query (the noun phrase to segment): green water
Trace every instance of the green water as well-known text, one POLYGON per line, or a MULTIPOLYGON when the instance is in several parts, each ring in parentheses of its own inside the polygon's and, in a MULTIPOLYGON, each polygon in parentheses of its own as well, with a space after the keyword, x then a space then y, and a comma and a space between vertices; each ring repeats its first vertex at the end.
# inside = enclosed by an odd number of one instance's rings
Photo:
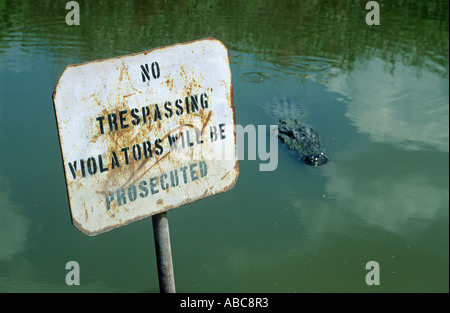
POLYGON ((303 119, 319 133, 330 162, 319 168, 310 167, 298 161, 288 149, 279 144, 277 170, 270 172, 259 172, 260 160, 240 160, 240 177, 232 190, 168 212, 177 292, 449 292, 449 9, 447 1, 380 1, 380 27, 365 24, 365 1, 123 1, 80 1, 80 26, 68 26, 65 22, 65 1, 0 1, 0 292, 110 292, 159 292, 151 220, 143 220, 94 237, 84 235, 72 227, 51 94, 66 65, 137 52, 161 46, 208 37, 220 39, 229 48, 237 123, 243 125, 271 125, 277 121, 266 112, 271 98, 279 96, 296 99, 302 107, 303 119), (66 286, 66 263, 73 260, 80 264, 80 286, 66 286), (380 268, 380 286, 368 286, 365 281, 368 261, 378 261, 380 268))

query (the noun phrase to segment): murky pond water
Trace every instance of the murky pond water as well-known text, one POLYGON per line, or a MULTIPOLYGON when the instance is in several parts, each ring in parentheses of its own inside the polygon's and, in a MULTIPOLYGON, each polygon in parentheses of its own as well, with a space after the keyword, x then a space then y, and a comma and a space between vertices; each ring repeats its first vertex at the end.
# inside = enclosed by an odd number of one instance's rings
POLYGON ((392 291, 396 292, 449 291, 449 22, 447 1, 405 1, 397 4, 380 0, 381 26, 368 26, 365 22, 365 1, 235 1, 184 1, 175 5, 165 1, 90 2, 80 1, 80 26, 66 26, 66 1, 0 1, 0 292, 64 292, 83 291, 158 292, 158 287, 151 218, 93 237, 85 236, 71 225, 61 156, 51 95, 58 79, 66 65, 142 51, 161 46, 208 37, 218 38, 229 48, 237 125, 269 125, 278 123, 277 117, 270 113, 274 99, 290 99, 298 103, 302 121, 317 130, 330 162, 316 169, 300 162, 292 151, 279 143, 277 168, 273 171, 260 171, 261 160, 240 160, 240 177, 233 190, 169 211, 169 217, 177 292, 223 292, 392 291), (65 265, 72 260, 79 262, 81 273, 80 286, 67 286, 65 265), (380 266, 380 286, 366 285, 366 263, 375 260, 380 266))

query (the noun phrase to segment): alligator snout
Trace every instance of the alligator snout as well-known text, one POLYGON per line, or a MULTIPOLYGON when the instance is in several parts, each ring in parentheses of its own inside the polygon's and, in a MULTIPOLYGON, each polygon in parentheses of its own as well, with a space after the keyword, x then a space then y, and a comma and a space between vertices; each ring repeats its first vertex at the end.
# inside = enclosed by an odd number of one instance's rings
POLYGON ((322 152, 319 154, 311 154, 304 157, 303 160, 307 165, 316 166, 320 166, 326 164, 328 161, 328 159, 326 155, 322 152))

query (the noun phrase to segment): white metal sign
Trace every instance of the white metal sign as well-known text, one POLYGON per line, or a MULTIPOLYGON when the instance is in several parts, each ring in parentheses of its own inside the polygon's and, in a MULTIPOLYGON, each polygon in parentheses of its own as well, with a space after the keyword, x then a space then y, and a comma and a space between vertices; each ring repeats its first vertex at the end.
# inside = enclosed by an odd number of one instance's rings
POLYGON ((236 151, 235 120, 231 75, 227 48, 219 41, 214 39, 205 39, 188 43, 175 45, 115 58, 68 66, 60 77, 53 95, 72 219, 74 226, 88 235, 94 235, 148 216, 166 211, 211 195, 231 189, 237 180, 239 169, 236 151))

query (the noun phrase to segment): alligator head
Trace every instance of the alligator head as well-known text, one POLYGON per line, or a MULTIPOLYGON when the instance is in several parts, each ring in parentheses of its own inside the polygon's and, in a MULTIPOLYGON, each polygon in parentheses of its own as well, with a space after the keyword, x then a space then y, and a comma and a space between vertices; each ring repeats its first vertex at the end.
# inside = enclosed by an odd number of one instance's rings
POLYGON ((318 166, 326 164, 328 160, 328 158, 322 150, 319 136, 315 133, 313 129, 308 126, 299 124, 296 120, 288 123, 280 120, 280 125, 278 129, 278 137, 280 141, 286 144, 291 150, 295 150, 300 157, 307 165, 318 166))

